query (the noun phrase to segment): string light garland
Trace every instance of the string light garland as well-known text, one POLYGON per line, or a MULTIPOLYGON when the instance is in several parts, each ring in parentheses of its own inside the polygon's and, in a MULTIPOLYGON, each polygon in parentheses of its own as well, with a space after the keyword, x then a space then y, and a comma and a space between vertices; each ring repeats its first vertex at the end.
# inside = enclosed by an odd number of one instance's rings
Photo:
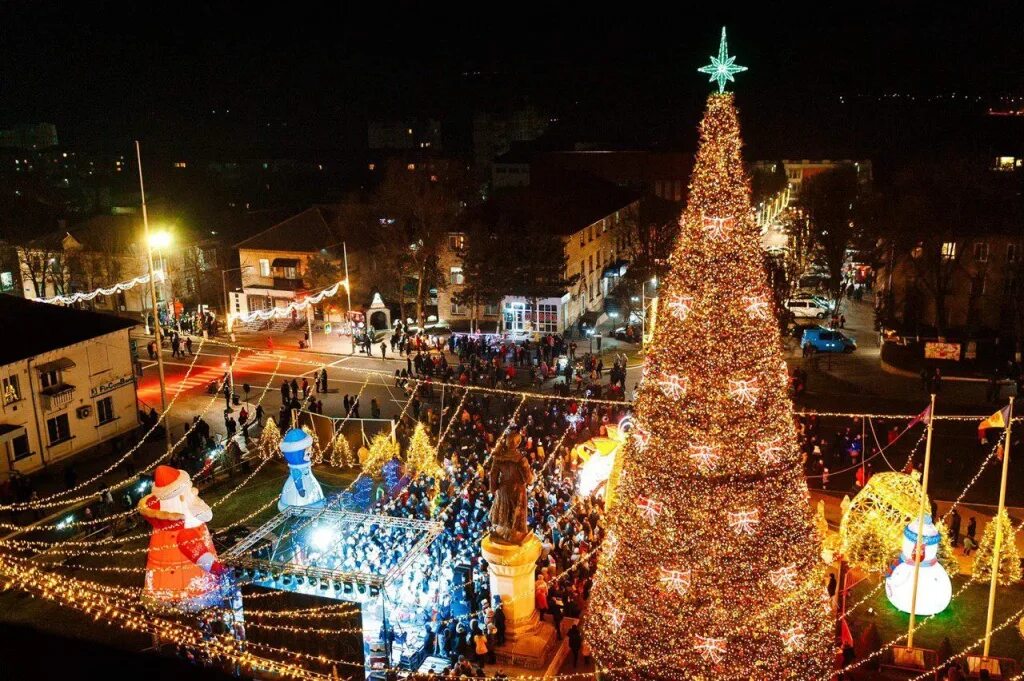
MULTIPOLYGON (((38 302, 69 305, 84 301, 90 301, 101 295, 106 296, 112 296, 150 281, 150 274, 145 274, 123 282, 119 282, 110 287, 100 287, 90 292, 79 292, 69 295, 58 295, 50 297, 36 299, 38 302)), ((154 273, 156 282, 163 282, 165 278, 162 270, 158 270, 154 273)))
POLYGON ((690 296, 684 322, 670 306, 648 347, 645 365, 651 377, 686 376, 686 399, 671 399, 656 380, 639 387, 634 416, 648 435, 647 451, 656 450, 657 456, 640 455, 634 439, 623 446, 624 465, 616 496, 636 501, 614 505, 608 515, 608 532, 619 541, 613 558, 600 560, 584 626, 601 670, 630 669, 622 678, 651 673, 660 678, 730 677, 738 673, 749 679, 807 679, 832 669, 833 627, 798 448, 791 403, 779 377, 783 349, 775 323, 743 305, 721 306, 721 300, 771 300, 740 152, 740 135, 732 94, 709 96, 693 172, 689 202, 681 220, 681 232, 663 282, 662 306, 690 296), (668 597, 658 578, 662 569, 690 570, 687 598, 668 597), (791 566, 803 587, 784 595, 767 578, 770 572, 791 566), (716 444, 721 454, 710 467, 710 457, 692 458, 691 444, 716 444), (781 631, 802 632, 799 650, 781 631), (601 615, 618 610, 623 616, 620 627, 601 615), (636 671, 659 659, 657 670, 636 671), (768 609, 774 613, 768 620, 754 615, 768 609))
POLYGON ((342 287, 347 286, 347 282, 343 280, 328 287, 317 294, 306 298, 301 301, 290 303, 286 306, 276 307, 266 310, 256 310, 244 315, 236 315, 232 318, 246 323, 258 320, 266 321, 272 318, 282 318, 291 316, 293 312, 303 311, 312 305, 318 304, 327 298, 336 296, 342 287))

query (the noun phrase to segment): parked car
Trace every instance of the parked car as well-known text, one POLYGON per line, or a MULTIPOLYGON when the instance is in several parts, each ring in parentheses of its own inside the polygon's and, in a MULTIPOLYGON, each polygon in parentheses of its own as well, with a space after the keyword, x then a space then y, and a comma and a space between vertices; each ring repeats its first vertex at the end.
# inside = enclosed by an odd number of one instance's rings
POLYGON ((792 313, 795 318, 824 318, 830 313, 829 309, 816 301, 811 299, 790 299, 786 304, 787 309, 792 313))
POLYGON ((828 329, 821 326, 805 329, 801 341, 801 348, 808 348, 816 352, 839 352, 850 353, 857 349, 855 338, 848 336, 837 330, 828 329))

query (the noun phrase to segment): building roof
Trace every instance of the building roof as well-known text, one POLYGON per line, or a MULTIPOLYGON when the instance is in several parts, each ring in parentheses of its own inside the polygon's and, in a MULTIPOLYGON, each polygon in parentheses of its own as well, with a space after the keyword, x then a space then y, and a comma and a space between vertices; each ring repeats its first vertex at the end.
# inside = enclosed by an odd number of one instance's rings
POLYGON ((553 233, 569 236, 639 200, 638 193, 589 174, 576 172, 566 172, 546 177, 543 185, 533 184, 529 186, 499 190, 475 214, 487 224, 503 224, 512 225, 530 223, 537 227, 553 233))
POLYGON ((95 338, 103 335, 135 326, 135 321, 116 316, 28 300, 10 295, 0 295, 0 318, 10 329, 0 347, 0 365, 4 365, 95 338))
POLYGON ((313 206, 237 244, 236 248, 243 249, 294 252, 314 252, 337 244, 343 239, 331 225, 336 221, 328 214, 329 208, 322 206, 313 206))

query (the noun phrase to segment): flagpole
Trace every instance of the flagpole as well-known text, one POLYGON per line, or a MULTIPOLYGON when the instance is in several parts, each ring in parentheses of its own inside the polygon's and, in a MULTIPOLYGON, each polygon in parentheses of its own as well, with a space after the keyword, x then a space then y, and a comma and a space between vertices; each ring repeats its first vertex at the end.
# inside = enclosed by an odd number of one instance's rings
POLYGON ((913 648, 917 597, 918 593, 919 575, 921 560, 921 553, 924 525, 924 517, 927 501, 927 493, 929 477, 936 394, 932 393, 930 397, 930 404, 928 412, 927 433, 924 466, 918 516, 918 525, 912 557, 914 564, 913 584, 909 623, 907 648, 913 648))
MULTIPOLYGON (((997 513, 995 519, 995 534, 991 570, 991 575, 983 655, 985 657, 989 657, 993 621, 995 598, 999 567, 1002 538, 1002 524, 1000 520, 1004 509, 1008 475, 1008 468, 1011 446, 1011 430, 1014 398, 1011 394, 1009 398, 1008 414, 1006 419, 1003 454, 1000 492, 997 513)), ((1012 535, 1009 541, 1013 541, 1012 535)))

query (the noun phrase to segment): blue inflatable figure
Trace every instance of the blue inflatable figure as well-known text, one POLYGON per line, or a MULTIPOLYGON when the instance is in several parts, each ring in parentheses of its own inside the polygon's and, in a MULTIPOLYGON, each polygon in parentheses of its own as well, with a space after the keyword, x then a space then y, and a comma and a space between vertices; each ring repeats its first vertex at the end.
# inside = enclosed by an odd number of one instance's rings
POLYGON ((280 447, 288 465, 290 474, 284 485, 278 504, 279 512, 289 507, 298 507, 319 508, 324 506, 325 502, 322 488, 312 472, 309 450, 312 445, 312 437, 302 429, 292 428, 285 434, 280 447))

